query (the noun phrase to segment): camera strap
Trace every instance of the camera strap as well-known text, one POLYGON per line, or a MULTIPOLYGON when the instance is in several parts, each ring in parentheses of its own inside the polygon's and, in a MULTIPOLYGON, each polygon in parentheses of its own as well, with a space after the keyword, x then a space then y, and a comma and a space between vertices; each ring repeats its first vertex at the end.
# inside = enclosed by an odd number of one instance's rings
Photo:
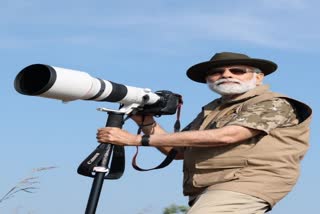
MULTIPOLYGON (((132 160, 132 167, 137 170, 140 171, 149 171, 163 168, 167 166, 173 161, 176 156, 178 152, 175 148, 174 150, 174 148, 169 151, 165 159, 157 166, 152 168, 146 169, 144 169, 138 166, 137 163, 137 157, 139 153, 139 146, 136 146, 136 152, 133 157, 132 160)), ((180 115, 181 109, 183 102, 182 103, 182 98, 180 95, 179 105, 178 103, 177 110, 177 117, 176 121, 174 125, 174 132, 179 132, 180 130, 180 115)), ((141 134, 141 127, 139 127, 137 134, 141 134)))
POLYGON ((182 97, 183 96, 179 95, 179 104, 177 106, 177 112, 176 116, 177 115, 175 124, 174 125, 174 132, 179 132, 180 130, 181 125, 180 124, 180 115, 183 102, 182 97))
POLYGON ((136 150, 136 152, 134 156, 133 155, 132 163, 132 167, 137 170, 140 171, 149 171, 157 169, 160 169, 165 167, 169 165, 174 159, 178 152, 177 150, 173 149, 171 149, 164 160, 157 166, 152 168, 146 169, 140 168, 137 164, 137 157, 139 152, 139 148, 137 145, 136 150))
POLYGON ((77 170, 78 173, 84 176, 93 177, 95 177, 95 169, 99 167, 102 161, 104 161, 112 156, 110 167, 108 167, 108 171, 107 175, 105 175, 104 179, 117 179, 121 177, 124 171, 125 167, 125 154, 124 147, 115 145, 111 146, 110 144, 100 144, 79 166, 77 170))

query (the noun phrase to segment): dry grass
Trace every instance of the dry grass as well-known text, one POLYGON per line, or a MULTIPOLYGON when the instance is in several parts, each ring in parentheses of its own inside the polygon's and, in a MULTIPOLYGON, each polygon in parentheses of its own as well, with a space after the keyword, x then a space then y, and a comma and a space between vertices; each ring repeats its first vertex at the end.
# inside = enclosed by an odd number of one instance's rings
POLYGON ((40 183, 38 173, 41 172, 51 170, 57 168, 56 166, 48 166, 50 167, 45 167, 35 168, 31 171, 30 175, 26 177, 21 180, 13 187, 0 199, 0 203, 1 203, 16 196, 19 193, 23 193, 21 192, 28 193, 35 193, 38 188, 39 190, 39 186, 38 184, 40 183))

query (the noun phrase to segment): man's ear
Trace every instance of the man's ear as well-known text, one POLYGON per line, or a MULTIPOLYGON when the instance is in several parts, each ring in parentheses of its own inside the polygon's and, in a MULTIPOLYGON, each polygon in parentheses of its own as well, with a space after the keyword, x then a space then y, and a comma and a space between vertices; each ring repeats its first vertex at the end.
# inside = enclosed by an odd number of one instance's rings
POLYGON ((256 76, 256 84, 257 86, 262 84, 264 77, 264 73, 260 72, 262 73, 257 73, 256 76))

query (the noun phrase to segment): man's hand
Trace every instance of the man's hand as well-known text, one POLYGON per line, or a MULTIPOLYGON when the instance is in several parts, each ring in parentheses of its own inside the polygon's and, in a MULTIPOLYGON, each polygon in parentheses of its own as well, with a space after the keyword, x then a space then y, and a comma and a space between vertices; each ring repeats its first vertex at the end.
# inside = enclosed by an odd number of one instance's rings
POLYGON ((153 116, 145 115, 147 116, 139 115, 132 115, 131 118, 134 121, 140 126, 140 125, 153 123, 155 122, 153 116))
POLYGON ((123 146, 137 146, 141 145, 140 140, 141 142, 141 136, 139 135, 134 135, 126 131, 119 128, 111 127, 104 127, 106 128, 102 128, 98 129, 97 136, 98 137, 96 137, 99 143, 108 143, 123 146))

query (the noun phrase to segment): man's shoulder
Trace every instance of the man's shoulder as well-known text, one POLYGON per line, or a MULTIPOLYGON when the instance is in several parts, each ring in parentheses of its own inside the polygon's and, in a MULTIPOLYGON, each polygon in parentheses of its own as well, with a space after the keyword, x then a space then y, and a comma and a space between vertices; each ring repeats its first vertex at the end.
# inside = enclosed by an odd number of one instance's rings
POLYGON ((287 115, 289 111, 290 112, 294 110, 294 109, 290 102, 285 98, 281 97, 273 97, 273 98, 255 103, 251 105, 246 106, 245 111, 247 111, 249 115, 250 114, 254 114, 258 115, 262 112, 269 112, 270 116, 275 115, 287 115))
POLYGON ((292 106, 288 99, 284 97, 275 97, 265 100, 263 100, 259 102, 257 102, 247 107, 256 108, 261 108, 259 107, 268 108, 266 109, 271 108, 277 107, 280 108, 292 108, 292 106))

